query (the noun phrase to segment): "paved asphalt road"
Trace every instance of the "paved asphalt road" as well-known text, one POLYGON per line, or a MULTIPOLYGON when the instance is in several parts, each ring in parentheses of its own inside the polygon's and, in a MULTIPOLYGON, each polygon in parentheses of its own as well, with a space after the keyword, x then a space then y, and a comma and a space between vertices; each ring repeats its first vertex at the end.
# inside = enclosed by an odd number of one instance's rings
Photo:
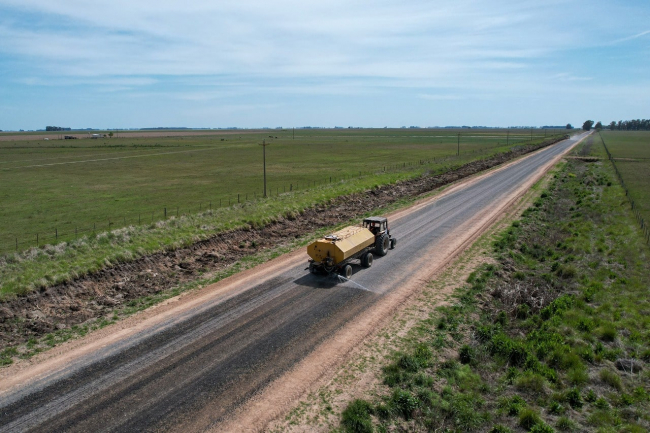
POLYGON ((391 224, 391 232, 399 241, 397 248, 382 258, 377 258, 369 270, 354 265, 353 281, 369 290, 363 289, 351 282, 341 283, 332 278, 311 275, 305 270, 306 258, 281 275, 258 281, 229 299, 219 298, 127 339, 103 348, 74 362, 65 368, 0 398, 0 431, 130 431, 171 430, 192 420, 193 415, 210 406, 210 419, 206 425, 214 427, 232 410, 302 359, 318 345, 375 302, 411 278, 410 268, 426 266, 440 239, 453 233, 460 225, 503 200, 535 172, 537 168, 575 143, 573 139, 562 142, 454 192, 449 193, 391 224))

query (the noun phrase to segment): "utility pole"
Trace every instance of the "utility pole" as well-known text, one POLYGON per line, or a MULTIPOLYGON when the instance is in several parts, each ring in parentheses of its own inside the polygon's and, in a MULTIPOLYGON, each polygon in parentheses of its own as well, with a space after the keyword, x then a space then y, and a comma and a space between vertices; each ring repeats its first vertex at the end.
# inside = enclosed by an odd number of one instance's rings
POLYGON ((292 139, 296 140, 295 139, 295 127, 293 127, 292 130, 292 139))
POLYGON ((460 137, 460 133, 458 133, 457 140, 458 138, 457 145, 457 156, 459 156, 459 151, 460 137))
POLYGON ((267 190, 266 171, 266 163, 265 150, 266 146, 270 145, 270 143, 267 144, 264 139, 261 145, 263 148, 263 169, 264 189, 264 198, 268 197, 267 196, 267 190))
POLYGON ((532 141, 533 130, 531 127, 530 132, 530 141, 532 141))
POLYGON ((507 146, 509 146, 509 126, 507 129, 507 146))

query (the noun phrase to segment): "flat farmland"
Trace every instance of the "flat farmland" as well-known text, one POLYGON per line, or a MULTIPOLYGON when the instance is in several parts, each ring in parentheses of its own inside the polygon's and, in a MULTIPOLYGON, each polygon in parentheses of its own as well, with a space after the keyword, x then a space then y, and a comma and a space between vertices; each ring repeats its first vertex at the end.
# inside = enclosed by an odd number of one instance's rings
MULTIPOLYGON (((273 195, 294 189, 303 189, 345 179, 371 175, 384 170, 421 170, 420 161, 432 164, 451 164, 443 158, 456 155, 459 132, 461 161, 472 159, 502 150, 517 143, 530 141, 531 130, 367 129, 301 129, 296 130, 229 131, 217 134, 200 131, 188 131, 184 133, 117 133, 113 138, 89 139, 87 133, 66 133, 78 136, 79 140, 56 140, 57 135, 29 135, 29 139, 17 139, 10 135, 0 136, 0 252, 15 251, 17 238, 19 250, 35 245, 37 233, 41 244, 69 238, 77 231, 105 231, 109 226, 113 228, 163 219, 165 207, 169 216, 177 213, 190 213, 253 199, 263 194, 262 143, 267 143, 266 152, 268 190, 273 195)), ((551 135, 551 131, 532 130, 533 139, 551 135)))
POLYGON ((644 131, 608 131, 601 134, 628 189, 631 197, 646 223, 650 223, 650 132, 644 131))

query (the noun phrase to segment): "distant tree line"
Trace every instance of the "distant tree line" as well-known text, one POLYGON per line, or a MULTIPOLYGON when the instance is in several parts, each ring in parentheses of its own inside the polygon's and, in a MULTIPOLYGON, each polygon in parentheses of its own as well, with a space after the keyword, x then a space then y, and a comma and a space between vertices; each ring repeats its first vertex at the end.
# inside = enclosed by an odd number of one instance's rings
POLYGON ((635 119, 637 120, 619 121, 618 122, 612 121, 609 125, 610 130, 625 130, 636 131, 643 130, 647 131, 650 130, 650 119, 635 119))
POLYGON ((70 127, 64 128, 66 127, 50 126, 46 126, 46 131, 71 131, 71 129, 70 127))

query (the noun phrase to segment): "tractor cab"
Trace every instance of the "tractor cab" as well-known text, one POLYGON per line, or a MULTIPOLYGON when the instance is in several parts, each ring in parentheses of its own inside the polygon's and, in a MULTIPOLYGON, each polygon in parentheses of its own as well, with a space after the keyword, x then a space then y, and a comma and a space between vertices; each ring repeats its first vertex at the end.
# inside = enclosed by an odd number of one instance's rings
POLYGON ((363 220, 363 226, 372 232, 375 236, 379 235, 383 233, 389 233, 388 228, 387 222, 387 218, 383 217, 370 217, 363 220))

